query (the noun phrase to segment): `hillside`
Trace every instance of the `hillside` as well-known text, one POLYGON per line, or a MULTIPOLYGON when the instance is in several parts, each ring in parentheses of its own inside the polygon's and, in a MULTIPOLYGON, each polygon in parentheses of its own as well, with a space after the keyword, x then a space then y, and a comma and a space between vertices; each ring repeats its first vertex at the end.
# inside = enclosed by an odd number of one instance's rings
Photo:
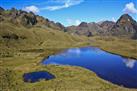
POLYGON ((70 46, 74 45, 73 46, 77 45, 78 43, 85 42, 83 41, 87 38, 81 36, 73 35, 67 34, 69 33, 64 33, 64 31, 62 29, 63 25, 59 23, 55 23, 49 20, 37 15, 33 14, 32 12, 28 13, 24 11, 20 10, 13 9, 9 10, 5 10, 2 8, 0 8, 0 56, 5 56, 11 54, 12 56, 12 52, 17 50, 26 49, 30 49, 53 48, 62 48, 70 46), (62 45, 57 45, 60 44, 62 45))
POLYGON ((54 23, 56 22, 51 21, 48 19, 38 15, 36 15, 32 12, 27 12, 22 10, 18 10, 14 8, 13 8, 10 10, 4 10, 1 6, 0 9, 0 22, 4 22, 6 21, 14 24, 18 26, 23 26, 29 28, 34 27, 34 26, 46 28, 47 27, 57 30, 63 30, 63 25, 59 23, 54 23))

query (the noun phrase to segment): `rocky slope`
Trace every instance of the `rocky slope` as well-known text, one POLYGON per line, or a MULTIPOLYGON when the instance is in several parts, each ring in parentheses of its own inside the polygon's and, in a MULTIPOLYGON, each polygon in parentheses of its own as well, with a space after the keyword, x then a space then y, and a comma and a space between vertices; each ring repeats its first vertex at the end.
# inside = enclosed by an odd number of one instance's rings
POLYGON ((91 23, 82 22, 80 25, 76 26, 70 26, 65 29, 70 33, 72 33, 80 35, 92 36, 97 35, 104 35, 108 34, 108 30, 112 30, 111 29, 115 23, 110 21, 104 21, 100 23, 91 22, 91 23))
POLYGON ((137 22, 135 20, 134 21, 132 17, 127 14, 125 14, 121 16, 116 23, 109 32, 113 35, 116 36, 127 36, 132 38, 132 37, 136 38, 137 30, 137 22))
POLYGON ((105 36, 103 35, 109 36, 107 35, 118 36, 123 37, 123 36, 131 38, 135 38, 136 40, 137 36, 137 22, 135 20, 134 21, 132 17, 127 14, 125 14, 121 16, 116 23, 111 21, 105 21, 98 23, 93 23, 95 22, 90 23, 82 22, 80 25, 76 26, 70 26, 66 28, 68 32, 76 34, 90 36, 97 35, 101 35, 105 36))
POLYGON ((112 28, 115 24, 115 22, 109 21, 103 21, 103 22, 99 24, 102 29, 103 27, 103 30, 107 31, 112 29, 112 28))
POLYGON ((93 35, 101 35, 99 34, 103 33, 103 29, 99 26, 99 24, 93 22, 91 23, 82 22, 82 23, 77 26, 70 26, 66 28, 67 32, 68 32, 80 35, 92 36, 93 35))
MULTIPOLYGON (((89 36, 101 35, 106 36, 104 35, 109 36, 107 35, 118 36, 123 37, 123 36, 131 38, 137 39, 137 23, 132 17, 127 14, 122 15, 118 20, 116 23, 111 21, 105 21, 98 23, 93 22, 89 23, 83 22, 77 26, 73 26, 65 27, 60 23, 56 23, 48 19, 38 15, 33 14, 35 13, 29 12, 29 13, 25 11, 19 10, 15 10, 17 9, 13 8, 10 10, 4 10, 4 9, 0 7, 0 20, 1 24, 2 22, 6 23, 5 22, 11 23, 17 26, 23 26, 27 28, 37 27, 46 29, 49 28, 54 30, 58 30, 66 32, 73 34, 89 36)), ((13 36, 12 37, 13 39, 13 36)))

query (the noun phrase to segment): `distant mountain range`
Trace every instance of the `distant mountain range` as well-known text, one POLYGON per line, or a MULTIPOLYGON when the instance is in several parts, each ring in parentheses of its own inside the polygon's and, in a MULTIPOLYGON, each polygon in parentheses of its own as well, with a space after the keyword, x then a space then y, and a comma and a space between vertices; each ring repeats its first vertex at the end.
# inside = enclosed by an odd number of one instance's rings
POLYGON ((116 36, 120 36, 124 37, 122 36, 133 38, 137 38, 137 23, 136 21, 132 19, 132 17, 127 14, 123 14, 118 20, 116 23, 111 21, 105 21, 97 23, 91 22, 93 23, 89 23, 83 22, 79 25, 77 26, 71 26, 67 27, 67 31, 71 33, 82 35, 90 36, 99 35, 111 35, 116 36))
POLYGON ((29 12, 29 13, 25 11, 15 9, 15 8, 10 9, 12 10, 4 10, 1 6, 0 9, 0 22, 10 22, 18 26, 23 26, 29 28, 33 27, 33 26, 45 28, 51 28, 55 30, 58 30, 66 32, 73 34, 83 35, 88 36, 92 36, 99 35, 108 36, 108 35, 112 36, 127 37, 137 39, 137 23, 132 17, 127 14, 123 14, 118 20, 117 22, 107 21, 105 21, 97 23, 93 22, 89 23, 83 22, 77 26, 73 26, 65 27, 60 23, 56 23, 50 20, 38 15, 33 14, 35 13, 29 12))

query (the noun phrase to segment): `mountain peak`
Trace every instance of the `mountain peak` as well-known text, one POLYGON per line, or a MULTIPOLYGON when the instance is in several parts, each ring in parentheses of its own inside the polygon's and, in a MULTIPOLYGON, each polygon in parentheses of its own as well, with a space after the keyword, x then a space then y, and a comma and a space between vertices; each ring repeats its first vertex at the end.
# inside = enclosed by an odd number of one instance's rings
POLYGON ((127 14, 123 14, 118 20, 111 30, 112 34, 112 35, 119 36, 123 36, 123 35, 131 37, 135 36, 136 33, 137 35, 137 23, 131 16, 127 14))
POLYGON ((122 15, 120 16, 122 17, 132 17, 128 14, 126 13, 122 15))
POLYGON ((133 22, 134 22, 134 21, 130 15, 128 14, 124 14, 118 19, 117 23, 124 24, 129 24, 133 22))

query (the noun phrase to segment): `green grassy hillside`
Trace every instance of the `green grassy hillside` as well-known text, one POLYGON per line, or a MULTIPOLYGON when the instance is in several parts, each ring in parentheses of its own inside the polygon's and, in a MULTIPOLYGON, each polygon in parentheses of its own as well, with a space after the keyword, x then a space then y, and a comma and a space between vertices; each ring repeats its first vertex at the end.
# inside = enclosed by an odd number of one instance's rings
POLYGON ((22 50, 33 49, 37 49, 54 48, 60 48, 77 46, 78 45, 86 42, 87 38, 86 37, 78 36, 75 35, 75 36, 70 35, 61 31, 56 31, 52 29, 47 27, 48 28, 31 27, 33 28, 26 28, 22 26, 17 26, 14 24, 9 23, 5 22, 4 23, 0 23, 0 55, 3 56, 1 55, 6 55, 6 52, 8 52, 8 54, 13 53, 13 51, 22 50), (4 53, 5 51, 5 54, 4 53))

